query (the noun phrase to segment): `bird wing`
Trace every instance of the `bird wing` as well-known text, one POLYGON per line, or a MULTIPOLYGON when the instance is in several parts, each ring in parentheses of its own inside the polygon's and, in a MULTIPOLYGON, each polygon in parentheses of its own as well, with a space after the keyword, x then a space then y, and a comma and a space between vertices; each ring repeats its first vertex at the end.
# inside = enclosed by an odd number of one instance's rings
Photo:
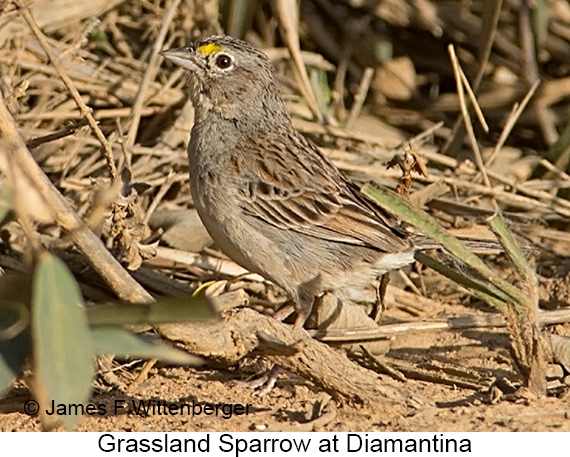
POLYGON ((376 205, 343 177, 332 163, 322 155, 314 145, 294 130, 285 134, 262 132, 255 136, 249 136, 240 143, 240 147, 247 148, 248 154, 241 156, 243 160, 234 157, 234 169, 247 176, 242 182, 248 182, 247 189, 241 190, 241 207, 247 214, 282 229, 294 231, 322 239, 355 245, 370 246, 385 252, 397 252, 411 246, 408 234, 399 224, 397 220, 376 205))

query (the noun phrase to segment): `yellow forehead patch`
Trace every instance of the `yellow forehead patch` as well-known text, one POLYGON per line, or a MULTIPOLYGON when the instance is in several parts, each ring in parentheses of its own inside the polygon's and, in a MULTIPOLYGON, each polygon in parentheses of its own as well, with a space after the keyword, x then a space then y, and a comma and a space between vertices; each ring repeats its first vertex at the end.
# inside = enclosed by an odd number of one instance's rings
POLYGON ((222 48, 218 45, 213 43, 209 43, 198 48, 198 52, 204 55, 210 55, 215 52, 222 50, 222 48))

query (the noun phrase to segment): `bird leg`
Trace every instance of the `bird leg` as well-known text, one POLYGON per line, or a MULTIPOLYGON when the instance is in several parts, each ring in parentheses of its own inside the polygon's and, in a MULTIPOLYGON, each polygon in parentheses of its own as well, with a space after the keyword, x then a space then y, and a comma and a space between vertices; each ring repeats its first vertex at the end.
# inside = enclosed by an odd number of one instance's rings
POLYGON ((379 323, 381 320, 385 304, 384 301, 388 285, 390 281, 390 273, 385 273, 380 277, 380 282, 376 291, 376 300, 371 311, 370 316, 375 322, 379 323))

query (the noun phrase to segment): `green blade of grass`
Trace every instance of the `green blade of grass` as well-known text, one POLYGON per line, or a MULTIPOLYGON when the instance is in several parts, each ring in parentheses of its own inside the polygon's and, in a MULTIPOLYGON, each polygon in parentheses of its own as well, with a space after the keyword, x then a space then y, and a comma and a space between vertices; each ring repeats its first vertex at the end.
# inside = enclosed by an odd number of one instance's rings
POLYGON ((382 207, 400 219, 420 229, 476 272, 481 278, 507 294, 513 304, 518 305, 525 303, 524 294, 515 287, 496 275, 486 266, 484 262, 468 249, 456 238, 450 234, 433 218, 426 213, 414 207, 410 202, 394 192, 384 188, 380 188, 369 184, 363 188, 363 192, 371 197, 382 207))
POLYGON ((417 252, 416 257, 422 264, 436 271, 455 282, 467 288, 475 296, 502 312, 506 310, 504 303, 510 298, 499 289, 495 288, 490 284, 473 277, 469 277, 451 268, 443 263, 423 252, 417 252))
POLYGON ((138 305, 128 305, 118 304, 99 306, 88 309, 88 318, 91 326, 112 325, 126 325, 147 324, 154 325, 177 322, 190 321, 204 321, 218 318, 218 314, 204 294, 200 293, 193 296, 183 296, 163 298, 153 303, 138 305))
POLYGON ((533 270, 529 265, 523 253, 520 249, 510 230, 508 228, 503 218, 498 214, 496 214, 487 220, 489 226, 498 238, 511 262, 517 271, 525 281, 528 284, 536 283, 536 277, 533 270))
POLYGON ((91 334, 93 342, 94 351, 98 354, 113 354, 117 356, 133 358, 137 357, 151 359, 155 358, 169 363, 198 366, 204 363, 202 359, 177 348, 169 346, 158 340, 151 340, 147 338, 135 335, 123 328, 111 326, 103 326, 92 329, 91 334))
MULTIPOLYGON (((94 357, 86 314, 78 286, 66 265, 58 258, 46 252, 40 254, 36 268, 32 298, 32 325, 36 374, 36 386, 42 400, 52 400, 57 404, 83 404, 88 400, 94 375, 94 357)), ((72 428, 77 424, 78 416, 73 414, 59 416, 67 428, 72 428)))

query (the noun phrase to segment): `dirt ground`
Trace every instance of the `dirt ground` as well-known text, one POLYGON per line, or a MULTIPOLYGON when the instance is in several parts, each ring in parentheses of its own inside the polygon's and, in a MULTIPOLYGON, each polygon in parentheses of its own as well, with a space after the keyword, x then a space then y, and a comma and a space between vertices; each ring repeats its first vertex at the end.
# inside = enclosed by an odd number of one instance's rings
MULTIPOLYGON (((397 385, 424 403, 398 410, 332 400, 327 414, 315 420, 310 419, 314 406, 326 396, 313 385, 297 376, 281 375, 275 388, 264 397, 255 396, 250 389, 237 385, 232 381, 246 378, 259 368, 255 363, 230 370, 185 368, 158 365, 152 369, 146 379, 135 387, 132 382, 142 367, 142 363, 129 367, 125 365, 117 374, 125 383, 123 388, 103 387, 100 381, 90 402, 105 411, 105 415, 85 415, 78 425, 78 431, 330 431, 456 431, 570 431, 570 397, 567 386, 549 389, 550 396, 540 399, 499 393, 509 385, 516 387, 520 378, 509 354, 507 334, 501 329, 474 330, 413 333, 402 334, 392 339, 387 361, 406 360, 417 366, 436 363, 467 370, 472 369, 488 380, 502 380, 503 387, 476 390, 411 379, 397 385), (234 404, 234 411, 243 413, 224 418, 224 413, 218 409, 218 415, 190 414, 177 412, 167 413, 160 409, 160 400, 176 405, 234 404), (146 414, 140 409, 141 402, 153 401, 158 407, 146 414)), ((33 397, 21 382, 0 403, 0 431, 40 431, 39 417, 25 414, 23 405, 33 397)), ((465 313, 465 307, 449 306, 430 310, 430 315, 465 313)), ((549 371, 559 375, 560 368, 552 365, 549 371)))

